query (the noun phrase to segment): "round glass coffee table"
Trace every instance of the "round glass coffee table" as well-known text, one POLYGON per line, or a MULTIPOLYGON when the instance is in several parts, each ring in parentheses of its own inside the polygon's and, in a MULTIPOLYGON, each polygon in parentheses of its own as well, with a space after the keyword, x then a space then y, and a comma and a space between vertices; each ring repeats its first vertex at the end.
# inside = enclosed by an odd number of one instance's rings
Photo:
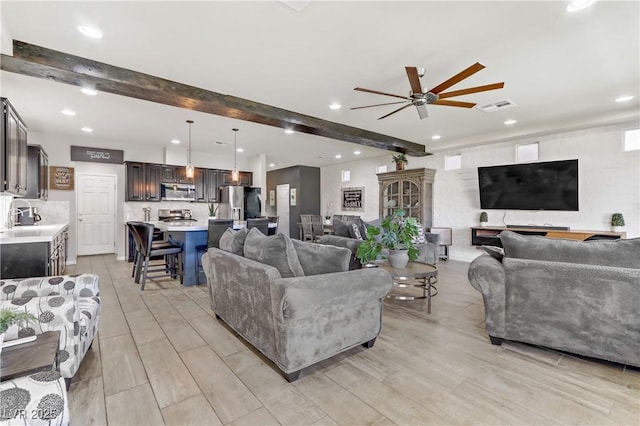
POLYGON ((431 315, 431 298, 439 293, 435 285, 437 282, 438 269, 435 265, 419 262, 409 262, 405 268, 394 268, 389 265, 387 261, 379 262, 375 262, 377 266, 391 273, 395 287, 402 288, 413 287, 422 289, 422 296, 402 295, 388 295, 387 297, 399 300, 408 300, 427 299, 427 313, 431 315))

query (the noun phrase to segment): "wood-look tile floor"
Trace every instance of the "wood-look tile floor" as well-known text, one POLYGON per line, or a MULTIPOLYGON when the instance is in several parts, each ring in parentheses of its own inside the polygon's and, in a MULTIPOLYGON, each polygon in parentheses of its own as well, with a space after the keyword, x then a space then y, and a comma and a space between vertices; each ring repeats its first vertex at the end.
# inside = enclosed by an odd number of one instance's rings
POLYGON ((210 310, 206 286, 183 287, 171 279, 148 283, 143 293, 130 277, 131 264, 116 260, 113 255, 82 257, 67 272, 99 274, 102 303, 99 336, 73 380, 69 397, 72 425, 108 424, 113 425, 348 425, 373 424, 422 425, 433 424, 520 425, 582 424, 601 425, 640 425, 640 371, 622 365, 586 359, 528 345, 513 343, 491 346, 484 330, 482 297, 466 282, 467 263, 451 261, 439 263, 439 295, 433 299, 433 313, 427 316, 424 301, 385 301, 383 332, 372 349, 355 348, 304 370, 299 380, 289 385, 273 365, 216 318, 210 310))

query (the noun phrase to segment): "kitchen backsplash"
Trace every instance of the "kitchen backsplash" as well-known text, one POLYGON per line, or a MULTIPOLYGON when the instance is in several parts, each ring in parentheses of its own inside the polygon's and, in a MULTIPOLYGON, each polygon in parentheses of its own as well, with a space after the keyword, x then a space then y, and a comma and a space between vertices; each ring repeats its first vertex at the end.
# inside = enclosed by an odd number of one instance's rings
POLYGON ((144 215, 143 208, 147 207, 151 207, 151 221, 158 221, 158 209, 187 209, 191 210, 193 218, 197 220, 207 220, 209 216, 209 204, 205 203, 195 203, 179 201, 164 201, 153 203, 135 202, 124 202, 124 222, 134 220, 144 220, 144 215))
MULTIPOLYGON (((49 224, 58 224, 72 221, 71 220, 70 215, 70 208, 69 201, 54 201, 32 200, 28 200, 32 207, 37 208, 38 212, 42 219, 40 223, 44 225, 49 224)), ((20 204, 21 207, 24 204, 20 204)))

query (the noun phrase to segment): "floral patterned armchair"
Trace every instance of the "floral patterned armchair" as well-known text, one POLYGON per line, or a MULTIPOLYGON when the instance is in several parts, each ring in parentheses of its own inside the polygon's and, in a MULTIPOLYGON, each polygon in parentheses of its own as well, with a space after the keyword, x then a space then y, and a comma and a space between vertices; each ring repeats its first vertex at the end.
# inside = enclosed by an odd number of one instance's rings
POLYGON ((30 324, 20 323, 10 326, 5 334, 5 341, 43 333, 47 331, 61 330, 58 357, 60 373, 66 380, 68 384, 78 369, 82 359, 90 347, 98 330, 100 306, 99 289, 99 276, 91 274, 4 280, 0 280, 0 308, 16 309, 31 313, 38 320, 30 324))

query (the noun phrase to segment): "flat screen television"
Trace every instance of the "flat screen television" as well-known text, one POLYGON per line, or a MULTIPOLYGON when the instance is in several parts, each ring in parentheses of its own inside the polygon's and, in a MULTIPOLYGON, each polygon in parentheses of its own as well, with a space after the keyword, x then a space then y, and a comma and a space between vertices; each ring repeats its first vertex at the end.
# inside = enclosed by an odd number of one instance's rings
POLYGON ((578 159, 568 160, 485 167, 478 167, 480 202, 482 209, 539 210, 578 211, 578 159))

